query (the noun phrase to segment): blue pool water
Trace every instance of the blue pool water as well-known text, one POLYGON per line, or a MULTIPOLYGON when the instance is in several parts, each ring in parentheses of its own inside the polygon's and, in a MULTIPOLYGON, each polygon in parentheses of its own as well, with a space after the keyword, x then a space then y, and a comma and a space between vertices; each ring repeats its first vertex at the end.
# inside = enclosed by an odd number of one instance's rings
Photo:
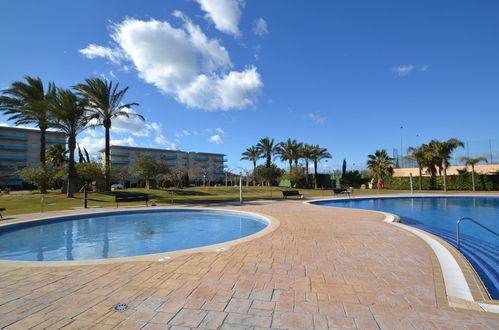
MULTIPOLYGON (((456 221, 463 217, 470 217, 499 233, 499 198, 491 197, 422 197, 406 198, 363 198, 344 200, 334 200, 314 202, 319 205, 374 210, 382 211, 395 214, 401 217, 401 222, 424 230, 442 238, 456 247, 456 221)), ((472 264, 494 299, 499 299, 499 238, 470 222, 466 221, 461 223, 461 251, 472 264)))
POLYGON ((146 211, 118 212, 103 214, 67 217, 9 226, 0 228, 0 259, 9 260, 40 261, 53 261, 103 259, 151 254, 192 248, 215 244, 244 237, 260 231, 268 225, 268 220, 259 217, 237 212, 194 210, 155 210, 146 211))

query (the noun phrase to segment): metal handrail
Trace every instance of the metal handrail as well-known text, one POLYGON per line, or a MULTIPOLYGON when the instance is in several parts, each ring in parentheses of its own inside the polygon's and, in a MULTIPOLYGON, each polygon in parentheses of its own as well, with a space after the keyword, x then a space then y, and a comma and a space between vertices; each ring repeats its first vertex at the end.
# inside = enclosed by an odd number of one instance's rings
POLYGON ((477 221, 469 217, 464 217, 460 219, 459 219, 456 224, 457 230, 456 229, 457 247, 458 251, 460 248, 460 223, 465 220, 471 221, 472 222, 476 224, 493 234, 497 236, 499 236, 499 234, 493 230, 483 225, 477 221))

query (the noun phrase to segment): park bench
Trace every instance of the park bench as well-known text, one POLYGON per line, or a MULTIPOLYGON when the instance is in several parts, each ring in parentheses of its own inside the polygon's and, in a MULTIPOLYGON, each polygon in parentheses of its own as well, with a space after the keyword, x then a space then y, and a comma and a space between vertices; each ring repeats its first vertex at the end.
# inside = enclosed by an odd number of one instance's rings
POLYGON ((146 206, 148 206, 149 197, 150 196, 146 194, 143 194, 139 195, 116 195, 115 197, 115 201, 118 208, 118 203, 129 202, 144 201, 146 202, 146 206))
POLYGON ((283 197, 284 198, 290 197, 292 196, 296 196, 302 198, 304 198, 304 194, 302 194, 298 191, 294 190, 289 190, 291 191, 282 191, 283 197))
MULTIPOLYGON (((1 212, 1 211, 5 211, 7 209, 5 208, 0 208, 0 211, 1 212)), ((0 218, 3 218, 2 214, 0 212, 0 214, 0 218)))
POLYGON ((354 191, 353 187, 348 188, 350 189, 340 188, 333 188, 333 191, 335 195, 342 194, 347 194, 350 198, 354 191))

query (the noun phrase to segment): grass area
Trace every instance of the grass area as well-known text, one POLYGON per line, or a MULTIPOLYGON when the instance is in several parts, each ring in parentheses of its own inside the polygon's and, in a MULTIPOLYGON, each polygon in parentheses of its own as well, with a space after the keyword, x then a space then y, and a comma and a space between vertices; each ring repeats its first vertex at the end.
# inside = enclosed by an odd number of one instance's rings
MULTIPOLYGON (((194 188, 161 190, 150 190, 139 188, 133 188, 117 192, 105 193, 89 193, 88 207, 93 207, 97 206, 102 207, 115 207, 114 197, 116 193, 124 194, 128 194, 146 193, 150 195, 150 199, 156 199, 158 204, 194 204, 239 201, 239 187, 198 187, 194 188)), ((77 193, 74 198, 69 199, 58 191, 50 191, 48 194, 42 195, 37 192, 22 191, 17 193, 15 191, 8 195, 4 194, 0 195, 0 207, 4 207, 8 210, 1 212, 4 216, 27 213, 41 212, 41 202, 43 198, 43 207, 44 211, 64 210, 83 206, 83 193, 77 193)), ((245 201, 271 199, 282 199, 281 191, 288 188, 276 187, 253 187, 243 187, 243 195, 245 201)), ((332 190, 299 189, 307 198, 333 196, 332 190)), ((405 190, 361 190, 359 189, 355 191, 355 195, 363 195, 405 193, 410 192, 405 190)), ((144 205, 144 202, 123 203, 122 205, 144 205)), ((440 191, 430 191, 433 193, 443 193, 440 191)), ((452 193, 456 193, 460 191, 453 191, 452 193)))

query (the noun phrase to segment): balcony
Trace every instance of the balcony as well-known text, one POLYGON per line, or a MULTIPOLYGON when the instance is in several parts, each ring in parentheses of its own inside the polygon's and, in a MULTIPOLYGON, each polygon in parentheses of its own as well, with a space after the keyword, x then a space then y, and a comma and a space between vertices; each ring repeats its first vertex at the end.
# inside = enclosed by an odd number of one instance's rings
POLYGON ((0 144, 0 149, 7 150, 11 150, 26 151, 27 149, 26 145, 14 145, 4 144, 0 144))
POLYGON ((175 154, 162 154, 161 157, 163 159, 176 159, 179 157, 175 154))
POLYGON ((23 141, 27 141, 27 136, 16 135, 8 134, 0 134, 0 139, 14 140, 23 141))
POLYGON ((207 163, 203 163, 199 165, 204 168, 210 167, 209 166, 209 164, 207 163))
POLYGON ((26 164, 25 164, 19 163, 21 164, 0 164, 0 170, 13 170, 22 169, 26 167, 26 164))
POLYGON ((110 154, 112 156, 129 156, 130 154, 129 152, 119 151, 111 151, 110 154))
POLYGON ((67 143, 66 139, 58 138, 48 138, 47 136, 46 141, 48 143, 54 143, 65 144, 67 143))
POLYGON ((171 161, 170 162, 166 162, 166 165, 171 166, 176 166, 177 164, 177 162, 171 161))
POLYGON ((197 156, 195 158, 196 161, 208 161, 209 159, 209 157, 205 157, 197 156))
POLYGON ((26 155, 18 154, 0 154, 0 160, 26 160, 26 155))
POLYGON ((112 164, 128 164, 129 162, 129 160, 127 159, 111 159, 110 162, 112 164))
POLYGON ((215 167, 218 168, 227 168, 228 166, 229 165, 216 164, 215 167))
POLYGON ((155 158, 158 155, 154 153, 142 152, 141 152, 140 151, 139 156, 147 156, 155 158))
POLYGON ((215 158, 215 161, 220 162, 226 162, 229 160, 226 158, 215 158))

